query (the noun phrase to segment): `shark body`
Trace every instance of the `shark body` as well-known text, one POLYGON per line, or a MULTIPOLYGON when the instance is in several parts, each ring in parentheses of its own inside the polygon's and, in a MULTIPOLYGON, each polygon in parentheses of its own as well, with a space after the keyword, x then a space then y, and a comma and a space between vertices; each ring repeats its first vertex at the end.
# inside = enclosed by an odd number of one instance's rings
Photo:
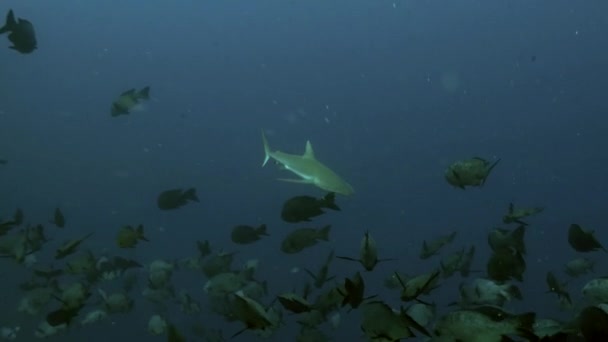
POLYGON ((262 165, 263 167, 271 159, 275 160, 281 167, 294 173, 300 177, 300 179, 278 179, 283 181, 307 184, 312 184, 326 191, 333 192, 344 195, 350 195, 354 193, 353 187, 345 181, 333 171, 316 159, 314 153, 311 143, 307 141, 304 154, 300 155, 290 154, 278 151, 271 151, 263 131, 262 136, 265 154, 265 158, 262 165))

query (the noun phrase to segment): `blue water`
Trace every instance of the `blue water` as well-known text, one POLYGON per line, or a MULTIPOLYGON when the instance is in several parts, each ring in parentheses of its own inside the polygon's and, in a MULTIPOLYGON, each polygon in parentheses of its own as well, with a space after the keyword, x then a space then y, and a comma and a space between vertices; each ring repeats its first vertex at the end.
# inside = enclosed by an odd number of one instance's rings
MULTIPOLYGON (((607 111, 608 5, 605 1, 391 1, 47 1, 4 0, 0 5, 0 17, 10 9, 35 25, 39 48, 29 56, 9 50, 6 36, 0 37, 0 157, 10 162, 0 168, 0 214, 5 218, 21 206, 29 223, 48 222, 56 206, 63 210, 69 223, 62 231, 48 225, 47 233, 53 240, 38 256, 39 267, 53 262, 51 255, 62 241, 94 231, 96 235, 81 248, 136 258, 144 264, 158 258, 170 260, 196 255, 194 240, 209 239, 216 250, 237 251, 236 266, 253 257, 261 260, 259 277, 270 282, 269 304, 277 293, 300 289, 308 279, 306 273, 289 273, 292 267, 317 269, 331 248, 339 255, 356 255, 362 233, 368 229, 380 245, 380 255, 399 259, 379 265, 373 273, 363 273, 371 294, 378 294, 394 307, 400 305, 398 293, 385 290, 381 281, 395 269, 408 273, 426 272, 436 267, 440 259, 418 260, 421 241, 456 230, 461 233, 442 255, 475 243, 478 252, 472 268, 483 271, 489 252, 485 235, 498 224, 510 201, 522 206, 544 206, 546 211, 532 219, 526 238, 528 267, 522 287, 525 301, 509 307, 516 311, 535 310, 540 316, 567 319, 572 316, 559 310, 553 294, 546 294, 545 275, 548 270, 561 271, 563 263, 578 255, 567 244, 567 227, 574 222, 595 230, 599 240, 608 243, 604 212, 608 197, 607 111), (301 226, 280 221, 281 203, 294 195, 322 196, 324 192, 311 186, 278 182, 276 178, 292 176, 269 165, 264 168, 260 130, 264 128, 273 149, 302 154, 306 140, 311 140, 317 157, 354 186, 356 195, 337 198, 343 211, 318 218, 312 226, 332 223, 331 240, 294 256, 282 255, 278 246, 288 231, 301 226), (482 189, 460 190, 447 185, 442 172, 452 161, 472 157, 503 158, 482 189), (169 213, 156 209, 156 195, 167 188, 196 186, 201 201, 169 213), (109 106, 121 92, 150 85, 152 99, 132 115, 112 118, 109 106), (253 245, 242 247, 230 243, 230 230, 234 225, 267 223, 271 236, 253 245), (143 223, 151 243, 141 243, 135 251, 118 250, 113 239, 121 225, 143 223)), ((54 341, 163 340, 149 335, 144 328, 155 308, 137 296, 134 311, 82 329, 77 324, 54 341)), ((30 342, 32 329, 44 318, 15 314, 20 293, 15 286, 29 274, 9 260, 3 260, 0 326, 22 325, 20 340, 30 342)), ((224 323, 205 308, 199 317, 186 317, 174 309, 170 318, 189 338, 191 321, 222 328, 227 337, 242 327, 236 323, 224 323)), ((361 340, 359 312, 342 313, 342 325, 335 331, 324 329, 338 341, 361 340)), ((205 304, 204 277, 191 274, 176 278, 176 289, 185 288, 205 304)), ((442 307, 458 295, 458 276, 445 282, 434 294, 442 307)), ((286 315, 286 323, 271 340, 292 341, 297 331, 294 315, 286 315)), ((358 265, 336 259, 331 268, 340 280, 360 269, 358 265)), ((568 284, 573 297, 579 300, 583 280, 568 284)), ((597 275, 606 275, 605 255, 597 255, 597 275)), ((245 333, 240 340, 257 340, 253 334, 245 333)), ((137 292, 146 284, 143 271, 137 292)))

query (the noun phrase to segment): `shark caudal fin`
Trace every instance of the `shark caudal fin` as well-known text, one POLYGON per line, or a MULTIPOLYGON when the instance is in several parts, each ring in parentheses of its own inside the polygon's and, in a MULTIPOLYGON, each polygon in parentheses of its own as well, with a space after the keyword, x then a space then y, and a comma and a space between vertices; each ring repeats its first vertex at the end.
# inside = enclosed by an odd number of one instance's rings
POLYGON ((264 151, 265 155, 262 167, 264 167, 270 158, 270 154, 271 152, 266 138, 263 129, 262 132, 262 136, 264 151))

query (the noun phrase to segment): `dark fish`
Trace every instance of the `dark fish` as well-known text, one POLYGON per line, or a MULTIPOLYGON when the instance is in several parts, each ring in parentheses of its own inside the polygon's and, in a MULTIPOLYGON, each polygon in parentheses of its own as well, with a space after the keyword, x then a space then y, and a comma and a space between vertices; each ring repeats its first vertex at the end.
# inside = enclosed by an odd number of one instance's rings
POLYGON ((181 334, 173 324, 169 324, 167 328, 167 342, 184 342, 186 341, 185 337, 181 334))
POLYGON ((46 318, 47 323, 52 326, 57 326, 65 324, 69 325, 73 319, 73 318, 77 316, 80 309, 81 308, 73 309, 61 308, 49 313, 46 318))
POLYGON ((560 283, 552 272, 548 272, 546 276, 546 281, 549 288, 549 292, 552 292, 558 295, 559 298, 565 300, 570 304, 572 304, 572 301, 569 294, 565 288, 564 284, 560 283))
POLYGON ((141 224, 136 227, 130 226, 123 226, 119 231, 116 238, 116 242, 119 248, 134 248, 139 241, 144 241, 148 242, 149 240, 145 237, 144 232, 144 228, 141 224))
POLYGON ((298 196, 288 199, 283 205, 281 216, 284 221, 294 223, 305 221, 310 221, 311 218, 321 215, 325 213, 321 208, 325 208, 340 211, 340 208, 335 203, 335 193, 331 192, 319 199, 309 196, 298 196))
POLYGON ((0 165, 6 165, 8 162, 8 160, 4 159, 0 159, 0 165))
POLYGON ((339 256, 337 258, 345 260, 353 261, 358 262, 364 267, 366 271, 372 271, 378 263, 385 261, 392 261, 396 259, 387 258, 383 259, 379 259, 375 240, 371 236, 368 231, 366 231, 361 241, 360 248, 360 258, 358 259, 353 258, 349 257, 339 256))
POLYGON ((0 222, 0 236, 6 235, 9 231, 23 223, 24 216, 23 212, 19 207, 15 212, 12 220, 3 222, 0 222))
POLYGON ((8 39, 14 45, 9 47, 21 53, 26 54, 33 52, 37 47, 36 37, 34 27, 30 21, 20 18, 16 20, 12 8, 7 15, 5 25, 0 30, 0 35, 9 32, 8 39))
POLYGON ((231 239, 234 243, 241 244, 249 244, 254 242, 260 240, 262 236, 270 236, 266 231, 266 226, 267 225, 263 224, 256 228, 251 226, 243 225, 239 225, 234 227, 231 234, 231 239))
POLYGON ((79 239, 72 240, 68 241, 61 246, 61 247, 57 249, 55 257, 55 259, 61 259, 75 252, 77 248, 83 241, 87 239, 94 234, 90 233, 85 236, 79 239))
POLYGON ((568 241, 573 249, 579 252, 589 252, 601 249, 606 252, 606 249, 602 245, 595 237, 593 231, 589 231, 585 230, 577 224, 571 224, 569 229, 568 236, 568 241))
MULTIPOLYGON (((68 306, 67 303, 57 296, 53 295, 53 297, 62 303, 62 308, 58 309, 47 314, 46 319, 47 323, 52 326, 69 325, 72 321, 79 313, 80 310, 85 306, 84 302, 74 306, 68 306)), ((85 300, 89 298, 90 292, 85 293, 85 300)))
POLYGON ((608 341, 608 314, 598 307, 593 306, 589 306, 583 309, 579 317, 581 334, 585 337, 586 341, 593 342, 601 342, 608 341))
POLYGON ((503 216, 503 222, 508 224, 511 223, 516 223, 520 225, 526 226, 529 225, 521 220, 524 218, 534 215, 543 211, 544 209, 543 207, 521 208, 515 208, 513 204, 514 203, 510 203, 508 209, 508 213, 503 216))
POLYGON ((344 285, 344 292, 340 289, 337 290, 343 297, 342 306, 348 304, 354 309, 359 307, 364 300, 375 297, 364 298, 365 286, 364 280, 358 271, 352 278, 353 279, 345 278, 344 285))
POLYGON ((521 253, 515 250, 503 249, 499 249, 492 254, 487 264, 487 273, 489 278, 499 282, 506 281, 512 278, 523 282, 523 274, 526 269, 526 263, 521 253))
POLYGON ((173 189, 164 191, 158 196, 157 203, 159 209, 164 210, 171 210, 179 208, 187 204, 188 201, 199 202, 196 192, 196 188, 191 188, 185 191, 182 189, 173 189))
POLYGON ((519 227, 513 230, 510 230, 502 228, 497 228, 491 231, 488 235, 488 243, 494 252, 504 249, 510 250, 511 249, 515 250, 522 255, 526 253, 526 249, 524 239, 526 226, 520 225, 519 227))
POLYGON ((493 163, 479 157, 475 157, 470 159, 457 161, 451 164, 446 170, 444 175, 446 180, 450 185, 464 189, 468 186, 473 187, 473 186, 482 187, 485 183, 489 175, 495 166, 499 163, 500 159, 498 159, 493 163))
POLYGON ((148 85, 139 91, 134 89, 130 89, 122 93, 117 100, 112 103, 111 112, 111 116, 114 117, 121 115, 125 115, 130 114, 130 111, 136 107, 143 100, 148 100, 150 87, 148 85))

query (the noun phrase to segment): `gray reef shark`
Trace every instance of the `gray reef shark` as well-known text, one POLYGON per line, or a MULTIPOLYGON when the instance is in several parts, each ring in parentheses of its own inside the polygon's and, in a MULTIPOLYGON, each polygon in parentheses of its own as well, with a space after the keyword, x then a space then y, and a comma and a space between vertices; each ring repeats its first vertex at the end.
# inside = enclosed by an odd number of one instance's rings
POLYGON ((290 154, 278 151, 271 151, 263 131, 262 136, 265 154, 265 158, 263 162, 262 167, 272 158, 284 169, 288 170, 298 175, 302 179, 278 179, 283 181, 307 184, 312 184, 324 190, 344 195, 350 195, 354 193, 353 187, 345 181, 333 171, 316 159, 314 153, 311 143, 307 141, 304 154, 300 155, 290 154))

